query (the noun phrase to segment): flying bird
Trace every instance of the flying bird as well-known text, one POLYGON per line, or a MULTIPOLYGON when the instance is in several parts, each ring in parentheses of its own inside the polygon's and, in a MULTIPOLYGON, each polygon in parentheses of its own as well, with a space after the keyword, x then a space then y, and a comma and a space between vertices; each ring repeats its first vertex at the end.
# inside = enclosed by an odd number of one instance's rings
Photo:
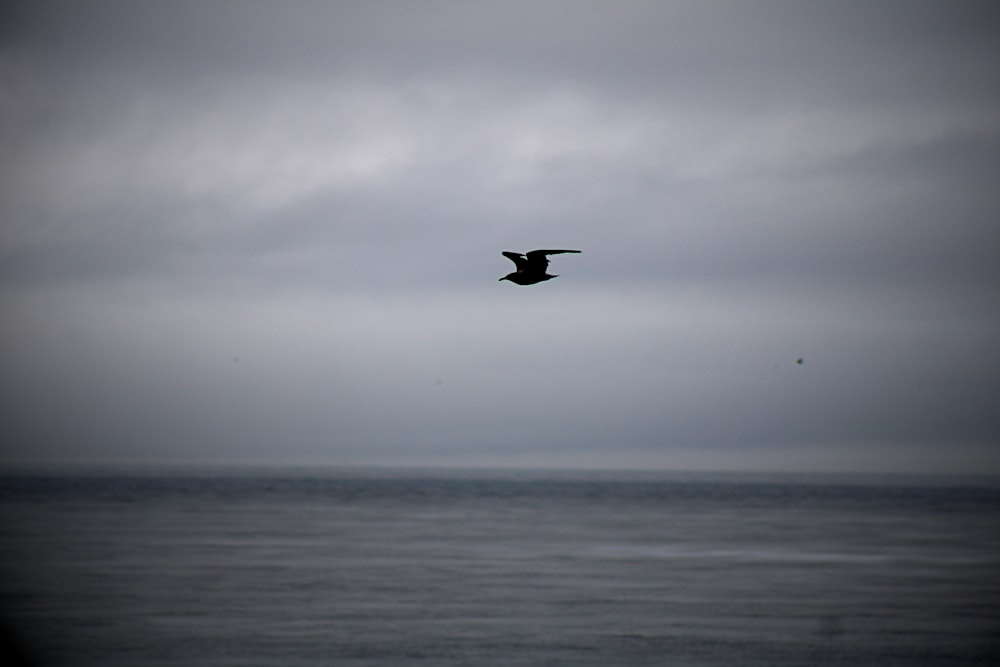
POLYGON ((552 249, 540 249, 530 251, 524 254, 507 251, 502 251, 503 255, 513 261, 517 270, 506 275, 498 280, 507 280, 520 285, 531 285, 551 279, 559 276, 547 274, 547 269, 549 262, 546 256, 555 254, 572 253, 580 253, 580 250, 552 249))

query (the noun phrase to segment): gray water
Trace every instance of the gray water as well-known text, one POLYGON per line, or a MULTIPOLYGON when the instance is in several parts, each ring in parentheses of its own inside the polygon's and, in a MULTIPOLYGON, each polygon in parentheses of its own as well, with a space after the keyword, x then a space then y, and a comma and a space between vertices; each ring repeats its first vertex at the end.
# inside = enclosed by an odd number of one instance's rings
POLYGON ((11 473, 0 476, 0 601, 9 654, 29 664, 63 666, 449 665, 1000 665, 1000 489, 994 484, 906 478, 773 478, 730 476, 603 476, 566 474, 258 471, 195 472, 11 473))

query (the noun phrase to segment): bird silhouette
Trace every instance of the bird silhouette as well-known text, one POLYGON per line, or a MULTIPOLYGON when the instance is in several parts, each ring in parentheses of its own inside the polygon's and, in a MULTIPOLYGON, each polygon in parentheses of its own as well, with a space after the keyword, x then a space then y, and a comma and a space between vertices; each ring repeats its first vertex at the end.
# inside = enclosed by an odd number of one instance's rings
POLYGON ((513 261, 516 266, 517 270, 502 277, 499 281, 507 280, 520 285, 531 285, 551 279, 559 276, 547 274, 548 262, 547 255, 570 253, 580 253, 580 250, 552 249, 539 249, 530 251, 524 254, 507 251, 502 251, 503 255, 513 261))

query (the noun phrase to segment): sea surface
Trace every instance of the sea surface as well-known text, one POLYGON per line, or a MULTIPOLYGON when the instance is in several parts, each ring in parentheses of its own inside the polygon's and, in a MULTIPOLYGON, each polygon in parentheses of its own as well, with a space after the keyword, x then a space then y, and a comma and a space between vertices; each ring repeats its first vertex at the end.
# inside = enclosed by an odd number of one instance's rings
POLYGON ((7 663, 84 667, 499 665, 643 666, 780 665, 1000 665, 1000 487, 995 479, 675 474, 267 469, 101 470, 0 472, 0 612, 7 663))

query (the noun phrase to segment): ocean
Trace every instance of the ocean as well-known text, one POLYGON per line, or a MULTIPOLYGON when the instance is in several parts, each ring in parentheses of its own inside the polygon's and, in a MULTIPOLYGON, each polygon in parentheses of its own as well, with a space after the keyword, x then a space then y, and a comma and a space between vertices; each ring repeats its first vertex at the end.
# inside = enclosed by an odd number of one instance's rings
POLYGON ((1000 484, 990 479, 885 477, 394 470, 219 469, 10 471, 0 474, 0 619, 7 664, 84 667, 500 665, 634 666, 829 665, 1000 665, 1000 484))

